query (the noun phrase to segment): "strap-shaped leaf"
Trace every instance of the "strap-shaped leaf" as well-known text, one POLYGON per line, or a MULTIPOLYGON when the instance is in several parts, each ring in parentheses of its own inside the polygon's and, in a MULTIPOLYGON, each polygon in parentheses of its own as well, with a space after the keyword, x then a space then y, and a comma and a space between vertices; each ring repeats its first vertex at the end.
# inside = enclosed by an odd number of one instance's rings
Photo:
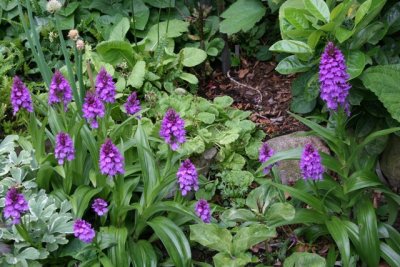
POLYGON ((332 217, 332 219, 327 221, 326 220, 326 225, 329 232, 336 243, 341 255, 341 260, 344 267, 346 267, 350 266, 350 243, 348 234, 345 226, 344 226, 342 220, 337 217, 332 217))
POLYGON ((146 240, 139 240, 137 243, 133 242, 133 241, 129 243, 129 249, 132 262, 135 267, 156 267, 157 265, 157 257, 155 253, 154 249, 150 242, 146 240))
POLYGON ((191 262, 191 252, 189 243, 186 237, 180 228, 176 225, 169 219, 165 217, 159 217, 153 218, 153 220, 147 223, 153 229, 155 233, 160 239, 167 251, 172 260, 177 267, 185 267, 190 266, 191 262))

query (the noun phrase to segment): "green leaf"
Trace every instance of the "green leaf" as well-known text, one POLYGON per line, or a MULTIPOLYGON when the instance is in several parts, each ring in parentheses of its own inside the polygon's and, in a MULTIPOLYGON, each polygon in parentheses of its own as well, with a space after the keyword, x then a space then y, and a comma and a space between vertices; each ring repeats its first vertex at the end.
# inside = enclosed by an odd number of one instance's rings
POLYGON ((249 249, 253 246, 261 242, 273 237, 277 235, 275 228, 271 228, 265 225, 258 224, 254 224, 247 227, 240 228, 236 234, 233 239, 233 255, 237 255, 249 249))
POLYGON ((190 240, 195 241, 200 244, 213 250, 221 252, 231 253, 232 247, 232 236, 228 229, 221 228, 215 224, 206 224, 200 223, 202 224, 190 225, 190 240))
POLYGON ((362 170, 360 171, 354 172, 345 182, 343 185, 343 189, 345 193, 346 194, 361 189, 372 187, 376 187, 382 185, 375 173, 362 170))
POLYGON ((184 72, 182 72, 179 77, 180 78, 183 80, 184 80, 190 83, 191 84, 198 84, 198 80, 196 76, 190 73, 184 72))
POLYGON ((144 194, 145 200, 148 205, 152 203, 152 193, 156 185, 159 178, 158 166, 156 164, 155 159, 152 153, 146 134, 143 129, 141 122, 139 121, 138 127, 135 135, 135 139, 137 144, 138 156, 142 171, 143 180, 144 186, 144 194))
POLYGON ((210 113, 206 112, 201 112, 197 114, 196 119, 197 119, 207 124, 212 124, 215 120, 215 114, 210 113))
POLYGON ((287 19, 292 25, 298 29, 305 29, 309 28, 309 21, 306 19, 305 14, 305 10, 294 8, 286 8, 285 10, 284 8, 284 13, 285 19, 287 19))
POLYGON ((146 240, 140 240, 136 243, 132 242, 129 245, 129 249, 132 261, 133 261, 135 267, 156 267, 157 265, 157 256, 151 243, 146 240))
POLYGON ((82 218, 84 214, 85 211, 89 205, 89 203, 93 196, 94 196, 101 191, 101 188, 99 188, 95 189, 85 185, 82 185, 77 188, 72 196, 70 201, 72 206, 72 209, 76 218, 82 218))
POLYGON ((358 252, 363 260, 370 266, 378 266, 380 259, 379 246, 379 242, 377 226, 377 219, 374 208, 371 201, 368 197, 364 197, 364 198, 360 200, 360 203, 357 207, 356 211, 357 221, 359 226, 359 230, 360 250, 358 252))
POLYGON ((186 47, 181 50, 181 53, 183 53, 183 59, 182 64, 187 67, 193 67, 200 64, 201 63, 207 58, 207 54, 204 50, 192 47, 186 47))
POLYGON ((157 8, 167 8, 169 7, 174 8, 175 6, 175 0, 145 0, 143 1, 150 5, 157 8))
POLYGON ((279 62, 275 70, 281 74, 291 74, 299 72, 305 72, 309 70, 313 65, 312 63, 309 63, 301 61, 299 59, 296 55, 292 55, 285 58, 279 62))
POLYGON ((347 71, 350 76, 350 80, 355 78, 359 76, 363 71, 366 64, 366 55, 362 52, 358 50, 354 51, 350 50, 347 50, 345 54, 346 59, 347 71))
POLYGON ((217 253, 213 258, 214 266, 217 267, 239 267, 248 266, 246 265, 252 261, 252 259, 251 254, 247 253, 243 253, 233 256, 231 256, 227 253, 217 253))
POLYGON ((295 252, 288 257, 287 257, 284 263, 283 267, 298 267, 302 266, 313 267, 325 267, 326 263, 325 258, 322 257, 317 254, 305 252, 295 252))
POLYGON ((395 65, 387 65, 371 67, 366 70, 361 76, 361 79, 365 87, 366 87, 377 95, 379 99, 383 104, 392 116, 395 119, 400 122, 400 103, 397 98, 400 92, 400 78, 399 74, 400 70, 400 64, 395 65))
POLYGON ((364 18, 371 6, 372 1, 370 0, 368 0, 361 4, 357 10, 355 17, 355 25, 357 26, 362 19, 364 18))
POLYGON ((159 39, 161 40, 165 38, 175 38, 181 36, 183 33, 188 31, 189 23, 185 21, 176 19, 171 19, 173 20, 169 20, 169 25, 167 21, 161 22, 152 26, 149 31, 146 37, 146 50, 153 51, 157 48, 159 39), (168 25, 168 32, 167 29, 167 23, 168 25))
POLYGON ((390 246, 385 243, 381 242, 380 245, 380 249, 382 257, 391 267, 396 267, 400 261, 400 254, 393 250, 390 246))
POLYGON ((306 9, 307 10, 315 17, 325 22, 329 22, 330 20, 330 12, 327 4, 322 0, 304 0, 304 5, 306 9))
POLYGON ((150 12, 149 8, 144 4, 142 0, 137 0, 133 1, 134 14, 133 19, 135 20, 135 24, 134 25, 137 30, 144 30, 149 18, 150 12))
POLYGON ((217 97, 213 99, 214 104, 222 108, 226 108, 230 107, 233 103, 234 102, 233 98, 232 98, 228 96, 219 96, 221 97, 217 97))
POLYGON ((146 223, 153 229, 155 233, 160 239, 172 260, 177 267, 185 267, 191 265, 191 252, 189 243, 186 237, 180 228, 173 222, 169 219, 165 217, 157 217, 146 223))
POLYGON ((220 134, 222 135, 219 138, 218 143, 222 145, 226 145, 231 143, 235 141, 239 138, 239 134, 230 132, 231 131, 228 131, 220 134))
POLYGON ((297 54, 310 54, 314 51, 305 43, 300 41, 292 40, 280 40, 272 45, 270 48, 270 51, 286 53, 297 54))
POLYGON ((132 70, 132 71, 127 80, 127 84, 137 89, 140 89, 143 85, 144 80, 146 72, 146 62, 141 60, 142 61, 137 61, 135 65, 132 70))
POLYGON ((294 220, 295 216, 295 209, 291 204, 287 203, 273 203, 267 210, 265 216, 266 222, 270 225, 274 225, 277 223, 294 220))
POLYGON ((273 187, 269 185, 265 184, 263 184, 258 187, 250 192, 247 197, 246 201, 246 205, 254 212, 262 214, 264 214, 269 205, 278 199, 279 195, 279 191, 273 187))
POLYGON ((265 13, 266 9, 263 4, 259 1, 255 0, 238 0, 228 7, 220 16, 225 19, 220 24, 220 31, 229 35, 236 33, 242 30, 245 32, 253 28, 256 23, 261 20, 265 13))
POLYGON ((130 23, 128 18, 126 17, 122 17, 121 20, 116 23, 111 29, 109 40, 113 40, 122 41, 125 39, 125 35, 126 35, 130 28, 130 23))
POLYGON ((257 218, 254 213, 246 209, 236 209, 232 208, 225 211, 221 214, 221 220, 225 222, 226 223, 235 222, 242 222, 257 221, 257 218))
POLYGON ((134 66, 134 52, 132 47, 129 42, 121 41, 103 41, 97 45, 96 49, 99 54, 103 59, 106 62, 112 64, 116 64, 120 63, 124 60, 127 60, 126 61, 131 68, 134 66))
POLYGON ((334 239, 339 250, 341 255, 341 260, 344 267, 346 267, 350 266, 350 246, 349 237, 347 233, 347 231, 341 220, 337 217, 332 217, 332 219, 325 222, 328 230, 332 237, 334 239))

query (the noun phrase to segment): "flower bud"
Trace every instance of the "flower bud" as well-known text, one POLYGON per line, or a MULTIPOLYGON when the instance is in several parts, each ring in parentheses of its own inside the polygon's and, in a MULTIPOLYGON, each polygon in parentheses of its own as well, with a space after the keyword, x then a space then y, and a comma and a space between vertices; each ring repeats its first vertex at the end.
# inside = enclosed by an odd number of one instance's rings
POLYGON ((68 34, 68 37, 72 40, 76 41, 78 39, 79 35, 79 34, 78 30, 74 29, 71 29, 68 34))
POLYGON ((48 2, 46 8, 48 12, 53 14, 54 13, 60 10, 62 6, 62 5, 59 1, 55 0, 51 0, 49 1, 48 2))

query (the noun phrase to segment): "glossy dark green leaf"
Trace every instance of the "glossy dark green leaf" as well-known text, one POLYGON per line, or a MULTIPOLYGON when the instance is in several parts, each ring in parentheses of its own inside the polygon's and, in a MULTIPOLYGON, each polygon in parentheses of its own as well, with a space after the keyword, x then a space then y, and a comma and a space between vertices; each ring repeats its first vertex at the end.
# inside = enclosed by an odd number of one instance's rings
POLYGON ((336 243, 341 255, 341 260, 344 267, 346 267, 350 266, 350 244, 349 237, 347 233, 347 231, 341 220, 337 217, 332 217, 332 219, 326 221, 326 225, 328 229, 329 232, 336 243))
POLYGON ((281 74, 291 74, 301 72, 305 72, 309 70, 313 65, 312 63, 304 62, 299 60, 299 59, 296 55, 292 55, 285 58, 279 62, 276 68, 276 72, 277 71, 281 74))
POLYGON ((181 229, 173 222, 169 219, 165 217, 157 217, 146 223, 153 229, 155 233, 160 239, 172 260, 177 267, 185 267, 191 265, 191 252, 189 243, 181 229))
POLYGON ((135 267, 156 267, 158 262, 157 260, 157 256, 151 243, 145 240, 139 240, 139 241, 135 243, 133 241, 129 243, 129 248, 131 259, 135 267))
POLYGON ((330 12, 328 6, 325 1, 321 0, 304 0, 304 5, 307 11, 309 12, 315 17, 325 22, 329 22, 330 20, 330 12))
POLYGON ((357 220, 359 227, 359 237, 361 249, 358 252, 363 260, 371 267, 378 265, 380 259, 379 246, 379 242, 377 226, 377 218, 375 213, 375 209, 373 208, 371 200, 364 198, 360 201, 360 205, 358 205, 356 210, 357 220))

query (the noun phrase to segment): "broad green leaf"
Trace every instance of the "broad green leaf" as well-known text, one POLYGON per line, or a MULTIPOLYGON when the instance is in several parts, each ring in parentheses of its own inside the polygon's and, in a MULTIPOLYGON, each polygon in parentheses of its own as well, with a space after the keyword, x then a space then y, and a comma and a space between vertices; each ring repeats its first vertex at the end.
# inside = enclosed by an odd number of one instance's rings
POLYGON ((254 213, 246 209, 238 209, 232 208, 225 211, 221 214, 221 220, 227 223, 232 222, 244 222, 255 221, 258 219, 257 218, 254 213))
POLYGON ((137 61, 135 65, 132 70, 132 71, 127 80, 127 84, 137 89, 139 89, 142 87, 144 80, 146 72, 146 62, 141 60, 142 61, 137 61))
POLYGON ((112 226, 108 227, 101 227, 99 232, 103 233, 115 242, 116 242, 116 245, 110 247, 109 250, 108 256, 114 266, 128 266, 128 252, 126 249, 126 244, 128 233, 128 231, 126 227, 119 227, 112 226))
POLYGON ((251 254, 247 253, 241 253, 237 255, 231 256, 227 253, 224 253, 220 252, 222 253, 217 253, 213 258, 214 266, 217 267, 239 267, 248 266, 246 265, 252 261, 252 259, 251 254))
POLYGON ((132 47, 129 42, 121 41, 103 41, 97 45, 96 49, 98 53, 103 59, 106 62, 112 64, 116 64, 120 63, 124 60, 127 60, 126 61, 130 67, 134 67, 134 52, 132 47))
POLYGON ((263 214, 270 205, 272 203, 278 199, 279 195, 279 191, 270 185, 264 184, 258 187, 250 192, 247 197, 246 200, 246 205, 254 212, 258 213, 263 214))
POLYGON ((400 64, 396 65, 387 65, 371 67, 366 70, 361 76, 361 79, 365 87, 366 87, 377 95, 379 99, 383 104, 392 116, 395 119, 400 122, 400 103, 398 100, 398 96, 400 92, 400 78, 399 74, 400 70, 400 64))
POLYGON ((368 12, 368 11, 370 8, 372 1, 373 0, 368 0, 361 4, 357 10, 355 17, 355 25, 357 26, 359 23, 364 17, 368 12))
POLYGON ((175 0, 145 0, 143 1, 150 5, 157 8, 166 8, 170 7, 174 8, 175 6, 175 0))
POLYGON ((348 39, 353 35, 355 31, 353 30, 349 30, 344 28, 340 26, 336 28, 335 32, 335 36, 338 40, 341 44, 342 43, 348 39))
POLYGON ((230 107, 233 103, 234 102, 233 98, 232 98, 228 96, 219 96, 221 97, 217 97, 213 99, 214 104, 222 108, 226 108, 230 107))
POLYGON ((302 266, 313 267, 325 267, 326 263, 325 258, 322 257, 317 254, 313 253, 303 252, 295 252, 285 259, 283 267, 298 267, 302 266))
POLYGON ((18 258, 22 259, 31 260, 36 260, 40 258, 40 253, 37 249, 32 247, 29 247, 25 249, 18 253, 18 258))
POLYGON ((232 236, 228 229, 221 228, 215 224, 206 224, 202 223, 200 224, 190 225, 190 240, 198 243, 213 250, 221 252, 231 253, 232 247, 232 236))
POLYGON ((400 30, 400 2, 397 2, 397 3, 391 6, 385 14, 384 16, 384 20, 389 27, 388 32, 390 34, 394 33, 400 30))
POLYGON ((266 221, 268 225, 274 225, 277 223, 294 220, 295 216, 295 209, 291 204, 287 203, 273 203, 267 210, 265 216, 266 221))
POLYGON ((297 54, 310 54, 314 51, 305 43, 300 41, 292 40, 280 40, 272 45, 270 48, 270 51, 286 53, 297 54))
POLYGON ((207 54, 204 50, 192 47, 186 47, 181 50, 181 53, 183 53, 183 59, 182 64, 187 67, 193 67, 200 64, 201 63, 207 58, 207 54))
POLYGON ((172 260, 175 266, 180 267, 185 267, 191 265, 191 252, 189 243, 186 237, 180 228, 173 222, 169 219, 165 217, 157 217, 146 223, 153 229, 155 233, 160 239, 172 260))
POLYGON ((305 11, 301 9, 291 8, 286 8, 284 11, 285 17, 290 23, 298 29, 305 29, 309 27, 309 22, 306 18, 305 15, 305 11))
POLYGON ((277 71, 281 74, 291 74, 299 72, 305 72, 309 70, 313 65, 312 63, 309 63, 301 61, 299 59, 296 55, 292 55, 285 58, 279 62, 276 68, 276 72, 277 71))
POLYGON ((226 145, 231 143, 235 141, 239 138, 239 134, 230 132, 231 131, 228 131, 220 134, 222 135, 219 138, 218 143, 222 145, 226 145))
POLYGON ((197 114, 196 119, 197 119, 207 124, 212 124, 215 120, 215 114, 210 113, 206 112, 201 112, 197 114))
MULTIPOLYGON (((144 4, 142 0, 136 0, 134 1, 133 2, 134 14, 133 19, 135 20, 134 27, 138 30, 144 30, 149 18, 150 12, 149 8, 144 4)), ((132 27, 133 29, 133 24, 132 27)))
POLYGON ((315 17, 325 22, 329 22, 330 20, 330 12, 327 4, 322 0, 304 0, 304 5, 306 9, 307 10, 315 17))
MULTIPOLYGON (((151 27, 146 37, 146 51, 153 51, 157 48, 159 40, 162 41, 166 38, 175 38, 181 36, 183 33, 188 31, 189 23, 185 21, 176 19, 172 19, 172 20, 160 22, 159 24, 156 24, 151 27), (168 24, 168 30, 166 29, 168 24)), ((161 41, 160 45, 164 45, 161 41)))
POLYGON ((347 231, 341 220, 337 217, 332 217, 332 219, 326 221, 326 225, 328 230, 332 237, 334 239, 339 250, 341 255, 341 260, 344 267, 349 267, 350 265, 350 244, 349 237, 347 233, 347 231))
POLYGON ((376 16, 380 14, 381 11, 385 4, 386 4, 387 0, 372 0, 370 6, 366 15, 361 19, 356 28, 357 30, 356 29, 357 32, 363 29, 365 29, 368 24, 370 24, 371 20, 372 22, 376 16))
POLYGON ((359 76, 363 71, 366 64, 366 57, 364 53, 358 50, 354 51, 352 50, 348 50, 345 54, 346 59, 347 71, 350 76, 350 80, 355 78, 359 76))
POLYGON ((228 7, 220 16, 225 19, 220 23, 220 31, 229 35, 242 31, 246 32, 253 28, 256 23, 261 20, 265 13, 266 9, 260 1, 256 0, 238 0, 228 7))
POLYGON ((350 49, 358 49, 362 47, 363 45, 367 43, 376 44, 384 37, 387 31, 387 26, 383 23, 379 21, 375 21, 364 28, 362 29, 354 35, 349 46, 350 49))
POLYGON ((361 189, 372 187, 376 187, 382 185, 382 184, 376 174, 372 172, 371 173, 363 170, 362 171, 358 171, 354 173, 347 179, 343 185, 343 189, 346 194, 361 189))
POLYGON ((236 234, 233 239, 233 255, 237 255, 249 249, 253 246, 268 239, 276 236, 277 234, 275 228, 271 228, 265 225, 258 224, 254 224, 247 227, 240 228, 236 234))
POLYGON ((146 240, 140 240, 136 243, 133 242, 133 241, 129 243, 129 248, 131 259, 135 267, 156 267, 157 265, 157 256, 151 243, 146 240))
POLYGON ((377 226, 377 219, 374 208, 370 199, 366 197, 364 197, 357 206, 356 211, 357 221, 359 226, 359 230, 360 250, 358 252, 363 260, 370 266, 378 266, 380 259, 379 246, 379 242, 377 226))
POLYGON ((191 84, 198 84, 198 80, 196 76, 190 73, 184 72, 182 72, 179 77, 180 78, 183 80, 184 80, 190 83, 191 84))
POLYGON ((121 20, 116 23, 112 28, 110 33, 109 40, 113 40, 122 41, 125 39, 125 35, 126 35, 130 28, 130 23, 128 18, 126 17, 122 17, 121 20))

